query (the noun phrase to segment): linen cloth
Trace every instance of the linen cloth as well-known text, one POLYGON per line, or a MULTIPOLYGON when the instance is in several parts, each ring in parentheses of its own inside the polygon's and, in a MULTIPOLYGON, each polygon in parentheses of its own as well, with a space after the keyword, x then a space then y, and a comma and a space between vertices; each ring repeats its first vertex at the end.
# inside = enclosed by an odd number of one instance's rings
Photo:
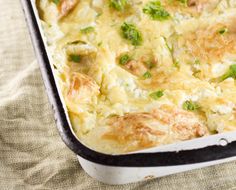
POLYGON ((0 190, 32 190, 41 189, 82 190, 82 189, 89 190, 95 189, 102 190, 119 190, 134 189, 141 190, 145 189, 152 190, 220 190, 236 190, 236 162, 229 163, 169 176, 144 182, 125 185, 113 186, 100 183, 91 178, 83 171, 78 162, 75 155, 67 148, 61 140, 57 131, 52 113, 44 87, 38 65, 34 55, 33 50, 20 4, 19 0, 0 0, 0 190))

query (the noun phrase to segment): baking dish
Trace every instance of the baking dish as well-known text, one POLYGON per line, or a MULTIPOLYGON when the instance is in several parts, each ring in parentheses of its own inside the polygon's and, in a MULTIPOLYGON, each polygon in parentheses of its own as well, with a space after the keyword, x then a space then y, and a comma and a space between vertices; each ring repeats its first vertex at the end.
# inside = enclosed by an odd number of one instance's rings
POLYGON ((234 160, 236 159, 236 132, 224 133, 187 141, 179 143, 152 148, 132 153, 119 155, 111 155, 100 153, 90 149, 81 143, 75 135, 72 130, 67 111, 59 90, 57 83, 54 77, 53 70, 48 53, 36 8, 34 0, 21 0, 28 24, 32 40, 38 60, 48 96, 51 103, 58 129, 62 139, 69 148, 78 155, 79 162, 85 171, 94 178, 105 183, 114 184, 121 184, 133 182, 167 175, 188 170, 212 165, 234 160))

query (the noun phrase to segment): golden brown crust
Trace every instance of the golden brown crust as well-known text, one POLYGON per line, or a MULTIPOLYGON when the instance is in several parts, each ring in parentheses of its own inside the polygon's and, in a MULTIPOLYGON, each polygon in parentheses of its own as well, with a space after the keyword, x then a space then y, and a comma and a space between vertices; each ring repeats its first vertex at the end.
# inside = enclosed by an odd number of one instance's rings
POLYGON ((206 130, 202 128, 202 126, 201 125, 197 123, 192 125, 187 124, 189 123, 184 122, 182 123, 174 124, 172 127, 173 131, 176 133, 178 141, 179 140, 187 140, 192 139, 197 137, 201 137, 205 135, 206 134, 206 130))
POLYGON ((193 7, 196 8, 197 11, 201 11, 205 5, 210 3, 210 1, 208 0, 188 0, 187 4, 189 7, 193 7))
POLYGON ((209 12, 213 11, 217 6, 219 2, 219 0, 210 0, 212 1, 206 0, 188 0, 186 5, 177 0, 172 1, 166 0, 165 3, 166 5, 164 6, 168 8, 167 9, 173 12, 174 12, 179 9, 181 12, 190 14, 194 16, 200 16, 201 13, 205 10, 209 12))
POLYGON ((207 134, 208 132, 207 128, 197 120, 196 119, 195 121, 196 117, 194 113, 182 110, 175 109, 174 107, 167 105, 163 105, 159 110, 157 109, 154 110, 154 114, 157 115, 157 113, 159 113, 158 115, 162 115, 162 121, 164 118, 164 120, 167 124, 171 126, 171 130, 175 133, 176 138, 179 140, 188 140, 194 138, 203 136, 207 134))
POLYGON ((168 137, 169 133, 167 127, 165 131, 161 130, 161 126, 165 126, 170 126, 171 132, 173 137, 177 140, 188 140, 194 138, 203 136, 208 134, 206 126, 199 121, 197 117, 193 113, 177 109, 168 105, 164 105, 157 109, 155 109, 149 113, 128 113, 123 116, 116 116, 109 119, 108 124, 110 127, 110 131, 104 134, 102 138, 115 141, 119 143, 127 146, 127 151, 132 151, 155 146, 162 143, 159 138, 168 137))
POLYGON ((127 151, 132 151, 141 149, 151 147, 156 145, 156 142, 151 139, 150 136, 153 136, 158 137, 164 135, 165 133, 159 130, 154 129, 150 128, 146 123, 145 125, 145 121, 154 119, 152 115, 148 113, 130 113, 128 114, 123 115, 125 116, 117 117, 113 117, 109 120, 108 124, 112 127, 110 131, 103 135, 102 139, 103 138, 110 140, 112 140, 124 145, 127 145, 127 151))
POLYGON ((232 26, 228 26, 225 24, 216 24, 216 25, 205 27, 207 28, 201 28, 194 32, 189 33, 184 35, 185 40, 187 48, 189 52, 192 56, 207 62, 217 61, 221 60, 226 53, 235 53, 236 51, 236 33, 231 30, 232 26), (219 34, 219 30, 223 28, 227 28, 230 27, 228 32, 224 35, 219 34))
POLYGON ((75 73, 71 76, 69 88, 66 95, 67 99, 75 103, 85 103, 90 101, 92 96, 100 94, 99 93, 99 87, 93 79, 86 75, 81 74, 77 73, 75 73))
POLYGON ((80 0, 61 0, 58 6, 59 14, 59 19, 61 19, 69 14, 71 10, 72 11, 73 10, 79 1, 80 0))
POLYGON ((143 62, 135 61, 137 60, 132 60, 130 61, 126 64, 124 66, 125 69, 134 75, 139 76, 145 73, 147 69, 145 67, 142 63, 143 62))

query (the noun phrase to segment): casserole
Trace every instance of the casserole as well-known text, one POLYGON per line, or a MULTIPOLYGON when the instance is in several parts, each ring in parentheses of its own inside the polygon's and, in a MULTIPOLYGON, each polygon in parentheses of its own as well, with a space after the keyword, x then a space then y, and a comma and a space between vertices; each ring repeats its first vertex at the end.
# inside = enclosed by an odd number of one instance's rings
POLYGON ((49 58, 37 12, 34 1, 22 1, 23 5, 29 25, 36 51, 39 61, 46 88, 49 95, 50 102, 52 103, 60 134, 65 142, 79 157, 80 162, 83 168, 92 176, 103 182, 115 184, 126 183, 140 180, 147 178, 156 177, 178 172, 224 162, 235 159, 235 132, 224 133, 184 142, 147 149, 138 152, 116 155, 106 154, 100 153, 90 149, 78 140, 72 130, 65 104, 63 103, 61 95, 54 77, 52 66, 49 61, 49 58))

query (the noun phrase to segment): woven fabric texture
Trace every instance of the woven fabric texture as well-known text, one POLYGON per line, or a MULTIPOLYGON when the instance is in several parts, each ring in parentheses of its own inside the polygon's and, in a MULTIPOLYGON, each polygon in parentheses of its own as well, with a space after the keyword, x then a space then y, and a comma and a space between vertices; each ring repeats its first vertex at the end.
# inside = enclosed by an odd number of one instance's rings
POLYGON ((228 163, 206 168, 178 174, 148 181, 125 185, 113 186, 103 184, 89 177, 82 169, 74 154, 69 150, 61 140, 57 132, 51 108, 48 102, 40 72, 39 67, 35 58, 30 38, 19 1, 15 0, 0 0, 0 190, 41 190, 45 189, 78 190, 90 190, 94 189, 103 190, 124 190, 128 189, 167 190, 232 190, 236 189, 236 162, 228 163))

